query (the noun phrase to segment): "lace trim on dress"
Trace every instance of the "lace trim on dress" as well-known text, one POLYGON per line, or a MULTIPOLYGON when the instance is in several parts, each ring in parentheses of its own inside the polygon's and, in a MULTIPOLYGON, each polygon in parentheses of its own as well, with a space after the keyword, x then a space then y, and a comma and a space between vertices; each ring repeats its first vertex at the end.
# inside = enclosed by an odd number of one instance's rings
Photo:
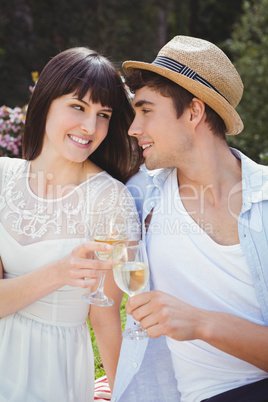
POLYGON ((100 214, 105 214, 108 220, 112 217, 116 216, 126 222, 130 236, 136 238, 139 231, 139 221, 134 202, 130 193, 122 183, 114 179, 104 171, 90 178, 61 198, 47 200, 37 197, 30 189, 28 183, 30 161, 20 161, 19 167, 13 165, 12 160, 8 163, 9 169, 3 172, 4 177, 3 181, 4 185, 2 189, 0 200, 1 221, 6 231, 18 242, 23 245, 38 241, 56 238, 67 238, 72 237, 87 238, 92 236, 99 220, 100 214))

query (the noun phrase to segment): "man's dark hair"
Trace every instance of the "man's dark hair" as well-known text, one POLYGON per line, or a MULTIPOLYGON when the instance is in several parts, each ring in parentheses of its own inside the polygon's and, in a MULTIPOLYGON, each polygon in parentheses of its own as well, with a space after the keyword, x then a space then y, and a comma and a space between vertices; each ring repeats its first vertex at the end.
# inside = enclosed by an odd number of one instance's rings
MULTIPOLYGON (((155 90, 163 96, 171 98, 175 108, 178 119, 179 118, 195 96, 184 88, 172 81, 160 75, 150 71, 137 69, 133 69, 126 78, 126 83, 132 93, 145 86, 155 90)), ((222 118, 212 109, 205 103, 206 121, 214 134, 224 139, 225 139, 226 127, 222 118)))

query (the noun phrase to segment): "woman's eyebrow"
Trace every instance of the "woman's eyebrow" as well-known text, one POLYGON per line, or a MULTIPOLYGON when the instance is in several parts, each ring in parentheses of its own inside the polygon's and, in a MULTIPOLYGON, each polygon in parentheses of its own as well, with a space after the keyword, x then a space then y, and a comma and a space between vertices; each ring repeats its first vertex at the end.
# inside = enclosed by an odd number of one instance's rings
MULTIPOLYGON (((77 100, 85 104, 85 105, 90 106, 90 104, 84 100, 77 97, 73 97, 73 99, 77 100)), ((113 110, 113 109, 108 107, 105 107, 101 110, 108 112, 112 112, 113 110)))

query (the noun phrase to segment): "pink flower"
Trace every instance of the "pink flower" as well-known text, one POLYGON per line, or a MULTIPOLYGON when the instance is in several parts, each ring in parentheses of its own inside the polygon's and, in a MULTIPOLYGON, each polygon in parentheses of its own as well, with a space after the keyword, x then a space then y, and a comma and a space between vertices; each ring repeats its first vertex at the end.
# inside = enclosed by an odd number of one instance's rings
POLYGON ((21 156, 22 134, 23 134, 26 114, 27 109, 27 105, 21 108, 17 106, 13 109, 4 105, 0 107, 0 156, 21 156))

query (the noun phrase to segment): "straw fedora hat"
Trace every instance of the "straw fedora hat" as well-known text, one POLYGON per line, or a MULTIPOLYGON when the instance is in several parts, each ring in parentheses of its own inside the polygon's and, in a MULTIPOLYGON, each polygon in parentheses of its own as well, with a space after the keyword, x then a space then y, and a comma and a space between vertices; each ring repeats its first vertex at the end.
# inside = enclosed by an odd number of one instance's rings
POLYGON ((173 81, 187 90, 207 104, 221 116, 225 123, 227 129, 226 134, 233 135, 240 133, 243 129, 243 123, 235 108, 240 101, 243 93, 243 83, 236 69, 224 52, 215 45, 205 40, 186 36, 175 36, 172 40, 167 43, 159 52, 155 60, 151 63, 132 61, 127 61, 123 63, 123 69, 127 76, 132 69, 140 69, 154 72, 173 81))

